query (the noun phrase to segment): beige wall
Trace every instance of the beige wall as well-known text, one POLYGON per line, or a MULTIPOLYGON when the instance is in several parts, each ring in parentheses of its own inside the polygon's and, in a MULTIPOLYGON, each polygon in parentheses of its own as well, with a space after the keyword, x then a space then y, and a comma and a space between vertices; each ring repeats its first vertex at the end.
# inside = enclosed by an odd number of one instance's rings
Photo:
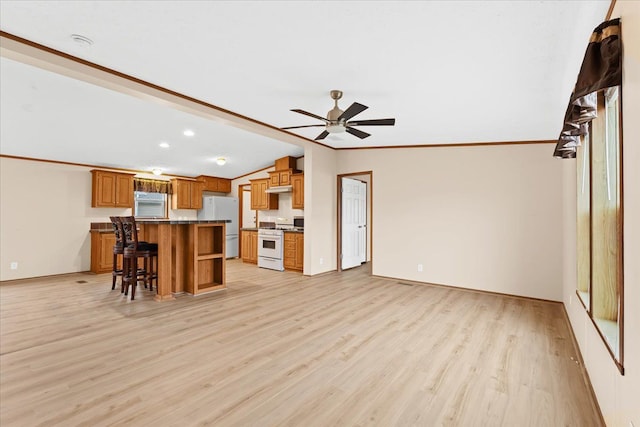
POLYGON ((91 208, 91 179, 90 168, 51 163, 0 158, 0 280, 8 280, 90 270, 90 235, 89 230, 91 222, 108 222, 111 215, 130 215, 132 209, 91 208), (9 270, 12 261, 18 262, 18 270, 9 270))
POLYGON ((577 280, 576 265, 576 167, 574 160, 563 160, 564 170, 564 274, 563 299, 591 381, 607 425, 611 427, 630 427, 632 422, 635 427, 640 425, 640 226, 640 123, 637 119, 640 115, 640 2, 617 1, 611 17, 621 17, 623 47, 624 45, 622 103, 623 107, 623 139, 624 247, 624 355, 625 375, 620 374, 599 335, 582 306, 576 299, 575 293, 577 280))
POLYGON ((305 175, 305 244, 304 275, 313 275, 337 269, 337 249, 336 245, 337 239, 337 207, 336 190, 337 186, 336 169, 336 151, 314 144, 310 144, 305 149, 304 165, 305 175))
POLYGON ((350 150, 339 152, 337 174, 373 170, 373 249, 372 260, 373 274, 383 276, 555 300, 561 300, 562 260, 562 188, 556 184, 562 183, 562 164, 551 156, 553 147, 549 144, 475 147, 350 150), (423 264, 423 272, 417 272, 417 264, 423 264))

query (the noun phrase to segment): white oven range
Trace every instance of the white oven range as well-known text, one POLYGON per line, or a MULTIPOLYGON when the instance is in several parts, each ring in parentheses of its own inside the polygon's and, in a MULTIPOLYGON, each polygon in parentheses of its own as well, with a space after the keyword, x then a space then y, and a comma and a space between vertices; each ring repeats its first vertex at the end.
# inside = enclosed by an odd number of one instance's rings
POLYGON ((284 271, 283 256, 283 246, 284 234, 283 230, 259 228, 258 231, 258 267, 276 270, 280 271, 284 271))

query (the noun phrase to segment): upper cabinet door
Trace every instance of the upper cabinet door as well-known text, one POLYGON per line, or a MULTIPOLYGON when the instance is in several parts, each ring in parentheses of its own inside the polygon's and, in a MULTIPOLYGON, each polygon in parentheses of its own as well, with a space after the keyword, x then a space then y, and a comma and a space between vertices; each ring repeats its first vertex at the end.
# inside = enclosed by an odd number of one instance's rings
POLYGON ((291 184, 293 189, 292 198, 292 209, 304 209, 304 174, 295 174, 291 176, 291 184))
POLYGON ((203 204, 202 196, 203 186, 202 182, 198 181, 191 181, 190 184, 190 209, 202 209, 202 202, 203 204))
POLYGON ((116 202, 115 188, 116 186, 116 176, 112 173, 104 171, 92 171, 93 178, 92 187, 92 207, 114 207, 116 202))
POLYGON ((218 178, 218 192, 226 193, 230 193, 231 191, 231 181, 230 179, 218 178))
POLYGON ((291 172, 290 170, 288 171, 280 171, 279 174, 279 185, 283 186, 286 185, 290 185, 291 183, 291 172))
POLYGON ((133 190, 133 176, 121 174, 117 174, 115 184, 115 207, 121 207, 132 208, 134 203, 133 190))
POLYGON ((269 185, 272 187, 279 186, 280 184, 280 177, 279 172, 269 172, 269 185))
POLYGON ((203 190, 206 191, 214 192, 218 192, 219 182, 218 178, 205 176, 207 177, 198 177, 202 179, 203 179, 204 185, 205 183, 203 190))
POLYGON ((190 209, 191 203, 191 190, 190 181, 175 179, 171 180, 172 184, 172 209, 190 209))

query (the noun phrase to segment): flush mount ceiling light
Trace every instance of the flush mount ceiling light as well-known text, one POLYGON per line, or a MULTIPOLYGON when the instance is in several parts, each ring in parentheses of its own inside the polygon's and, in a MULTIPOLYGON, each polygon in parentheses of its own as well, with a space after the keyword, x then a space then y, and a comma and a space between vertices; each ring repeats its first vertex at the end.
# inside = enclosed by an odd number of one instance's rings
POLYGON ((77 44, 83 46, 89 46, 93 45, 93 41, 87 37, 79 34, 73 34, 69 37, 77 44))
POLYGON ((162 173, 162 169, 158 168, 153 168, 152 171, 153 174, 156 175, 161 175, 162 173))
POLYGON ((187 129, 183 131, 183 135, 188 136, 186 137, 191 137, 195 135, 195 133, 194 131, 190 129, 187 129))
POLYGON ((159 145, 161 148, 169 148, 170 146, 170 144, 166 142, 163 142, 159 143, 159 145))
POLYGON ((226 164, 227 161, 226 158, 222 157, 219 157, 215 160, 217 164, 221 166, 226 164))

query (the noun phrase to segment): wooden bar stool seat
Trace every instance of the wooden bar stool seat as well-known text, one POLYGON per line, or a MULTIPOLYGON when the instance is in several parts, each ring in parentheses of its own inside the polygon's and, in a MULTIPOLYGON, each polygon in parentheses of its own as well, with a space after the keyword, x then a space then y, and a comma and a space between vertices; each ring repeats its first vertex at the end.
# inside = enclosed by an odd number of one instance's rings
POLYGON ((138 240, 137 227, 133 216, 127 217, 120 217, 124 239, 123 289, 125 295, 127 295, 129 287, 131 287, 131 299, 135 299, 135 292, 138 281, 143 281, 145 287, 149 287, 153 292, 153 281, 156 280, 156 292, 157 290, 157 269, 158 247, 156 243, 143 242, 138 240), (139 267, 138 258, 143 258, 143 265, 139 267))

